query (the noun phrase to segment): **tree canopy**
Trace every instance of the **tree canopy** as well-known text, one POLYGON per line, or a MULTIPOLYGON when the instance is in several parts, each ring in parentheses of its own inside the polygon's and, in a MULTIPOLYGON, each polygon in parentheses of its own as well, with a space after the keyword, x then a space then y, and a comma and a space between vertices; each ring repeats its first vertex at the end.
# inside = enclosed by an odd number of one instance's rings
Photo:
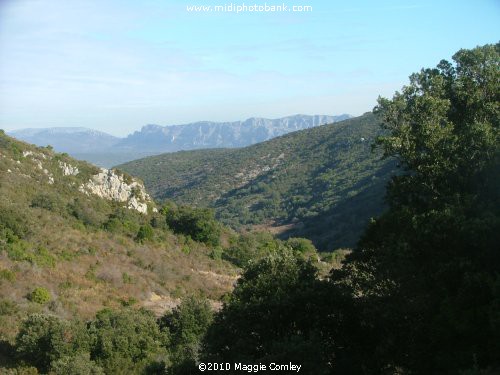
POLYGON ((387 199, 391 209, 371 224, 359 244, 358 249, 349 256, 344 270, 336 273, 334 279, 337 284, 349 285, 352 295, 361 296, 362 316, 374 335, 373 348, 381 367, 406 370, 417 373, 455 373, 459 370, 478 368, 499 368, 500 338, 499 312, 500 284, 498 245, 500 241, 500 69, 500 44, 458 51, 453 57, 455 64, 442 60, 436 68, 423 70, 411 76, 409 85, 391 99, 380 98, 374 113, 379 115, 389 133, 377 140, 387 156, 396 156, 405 172, 393 179, 388 187, 387 199))

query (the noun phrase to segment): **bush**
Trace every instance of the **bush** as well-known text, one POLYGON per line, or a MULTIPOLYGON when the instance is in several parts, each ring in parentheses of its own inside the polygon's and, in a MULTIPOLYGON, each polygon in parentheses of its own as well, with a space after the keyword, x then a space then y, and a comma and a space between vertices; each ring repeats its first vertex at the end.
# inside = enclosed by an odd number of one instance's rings
POLYGON ((213 320, 213 313, 208 302, 194 297, 188 297, 178 306, 171 312, 169 312, 159 319, 159 325, 163 331, 170 333, 170 346, 172 354, 174 373, 178 373, 182 368, 194 368, 194 365, 198 358, 201 342, 213 320))
POLYGON ((8 269, 2 269, 0 272, 0 279, 6 280, 10 282, 12 282, 14 281, 16 277, 14 272, 8 269))
POLYGON ((325 299, 321 294, 323 285, 316 277, 316 268, 290 250, 270 255, 255 263, 251 263, 239 280, 229 300, 215 318, 214 322, 209 329, 204 343, 203 360, 210 361, 239 361, 242 357, 249 363, 287 362, 292 358, 298 363, 302 363, 305 373, 323 374, 328 373, 324 358, 323 344, 321 340, 321 323, 324 318, 321 305, 325 299))
POLYGON ((0 316, 10 316, 16 314, 19 310, 18 305, 13 301, 5 299, 0 299, 0 316))
POLYGON ((89 353, 81 353, 76 355, 68 356, 63 357, 53 362, 51 366, 51 375, 104 375, 103 369, 90 359, 89 353))
POLYGON ((101 200, 96 200, 93 202, 87 199, 76 198, 68 207, 69 213, 79 220, 84 224, 88 226, 99 227, 103 224, 106 220, 103 207, 98 207, 103 204, 101 200))
POLYGON ((304 238, 290 238, 284 243, 288 246, 293 250, 305 256, 312 256, 317 255, 317 251, 314 245, 311 240, 304 238))
POLYGON ((28 363, 37 367, 40 372, 47 372, 52 362, 76 352, 80 350, 85 350, 87 343, 86 337, 83 330, 79 330, 68 322, 54 316, 42 314, 31 314, 22 324, 20 330, 16 338, 16 346, 19 356, 28 363))
POLYGON ((149 364, 153 362, 153 358, 163 357, 167 354, 162 348, 166 341, 165 335, 161 333, 153 314, 145 310, 126 309, 117 311, 106 309, 99 312, 96 317, 88 326, 88 331, 92 342, 91 357, 108 373, 120 373, 126 368, 132 373, 139 373, 149 364))
POLYGON ((218 246, 220 242, 220 237, 221 231, 219 223, 215 220, 215 216, 213 210, 207 209, 195 209, 185 206, 180 207, 170 207, 163 210, 163 211, 166 216, 166 221, 169 227, 176 233, 180 233, 189 236, 194 240, 213 246, 218 246))
POLYGON ((228 249, 223 252, 222 257, 226 260, 240 267, 245 267, 252 261, 256 261, 272 253, 281 252, 291 247, 285 246, 282 241, 274 239, 270 233, 262 232, 260 233, 252 233, 241 235, 228 249))
POLYGON ((49 291, 46 288, 42 287, 37 287, 29 294, 28 299, 33 302, 41 304, 45 304, 49 302, 51 299, 51 295, 49 291))
POLYGON ((51 211, 57 211, 61 209, 62 205, 59 199, 56 195, 44 193, 40 193, 33 198, 31 202, 31 207, 37 207, 45 209, 51 211))
POLYGON ((140 227, 136 237, 136 240, 140 242, 141 242, 154 239, 154 233, 153 229, 149 224, 145 224, 140 227))

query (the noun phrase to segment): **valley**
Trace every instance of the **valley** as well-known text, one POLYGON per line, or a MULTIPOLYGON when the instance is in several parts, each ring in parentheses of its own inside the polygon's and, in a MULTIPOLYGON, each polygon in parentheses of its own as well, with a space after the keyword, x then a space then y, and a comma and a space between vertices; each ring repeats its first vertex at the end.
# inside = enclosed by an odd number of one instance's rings
POLYGON ((397 173, 396 165, 392 159, 383 159, 380 153, 372 150, 372 144, 381 133, 380 124, 371 113, 359 117, 292 133, 245 148, 183 151, 155 156, 122 164, 117 167, 142 179, 154 198, 160 201, 171 200, 180 204, 215 208, 218 220, 236 229, 267 228, 279 233, 282 238, 295 237, 307 237, 322 251, 354 247, 358 239, 371 217, 375 217, 383 211, 385 186, 391 177, 397 173))

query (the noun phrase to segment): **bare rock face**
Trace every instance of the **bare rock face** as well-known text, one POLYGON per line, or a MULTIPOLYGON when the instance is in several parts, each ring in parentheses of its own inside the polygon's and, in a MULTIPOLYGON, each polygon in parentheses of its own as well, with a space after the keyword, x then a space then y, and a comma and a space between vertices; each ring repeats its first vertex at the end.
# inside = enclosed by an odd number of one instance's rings
POLYGON ((147 202, 151 202, 151 198, 146 192, 143 184, 136 181, 128 182, 124 180, 123 176, 118 174, 113 170, 101 169, 101 172, 91 178, 87 183, 80 186, 79 190, 87 194, 94 194, 102 198, 127 203, 127 208, 146 214, 148 210, 147 202))
POLYGON ((78 168, 70 164, 68 164, 64 162, 59 161, 59 165, 62 171, 64 176, 72 175, 76 176, 79 172, 78 168))

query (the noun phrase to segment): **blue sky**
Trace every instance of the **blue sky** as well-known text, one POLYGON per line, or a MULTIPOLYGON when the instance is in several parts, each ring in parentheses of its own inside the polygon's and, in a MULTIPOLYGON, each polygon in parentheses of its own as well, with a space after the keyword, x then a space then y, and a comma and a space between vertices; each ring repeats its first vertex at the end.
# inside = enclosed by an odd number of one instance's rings
POLYGON ((378 95, 390 96, 405 84, 409 75, 423 67, 435 66, 442 58, 449 59, 458 49, 496 42, 500 39, 500 0, 458 1, 402 1, 334 1, 282 0, 278 1, 170 0, 155 1, 101 0, 0 0, 0 128, 8 130, 30 127, 81 126, 97 129, 116 135, 125 135, 149 123, 168 125, 204 120, 233 121, 255 116, 274 118, 294 114, 361 114, 372 109, 378 95), (187 12, 186 5, 226 5, 230 4, 311 5, 312 12, 239 13, 187 12))

